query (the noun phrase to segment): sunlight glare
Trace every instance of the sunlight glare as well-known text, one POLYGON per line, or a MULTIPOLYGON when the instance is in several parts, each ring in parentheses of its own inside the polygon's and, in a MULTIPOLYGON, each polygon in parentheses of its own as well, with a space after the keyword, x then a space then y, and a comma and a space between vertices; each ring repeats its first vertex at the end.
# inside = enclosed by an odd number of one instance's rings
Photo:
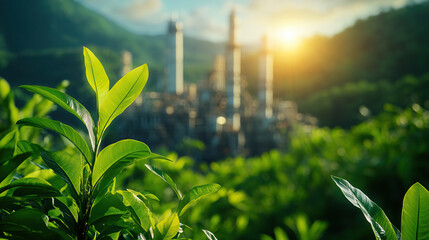
POLYGON ((298 47, 300 45, 301 41, 301 37, 298 31, 295 30, 291 28, 282 28, 284 29, 280 29, 276 35, 277 35, 277 39, 278 43, 282 45, 282 47, 286 48, 287 49, 294 49, 298 47))

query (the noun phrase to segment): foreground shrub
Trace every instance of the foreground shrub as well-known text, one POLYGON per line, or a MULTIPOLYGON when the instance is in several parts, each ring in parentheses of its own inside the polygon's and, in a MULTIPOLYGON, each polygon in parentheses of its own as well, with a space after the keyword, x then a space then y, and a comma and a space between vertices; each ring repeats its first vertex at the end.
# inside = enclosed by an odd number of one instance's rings
POLYGON ((353 186, 346 180, 336 177, 332 177, 337 186, 339 187, 344 195, 352 204, 358 208, 360 208, 366 219, 370 224, 377 240, 401 240, 399 239, 410 240, 412 239, 419 240, 429 239, 429 193, 420 183, 416 183, 406 192, 403 202, 401 225, 401 232, 391 223, 382 209, 370 199, 361 191, 353 186))
MULTIPOLYGON (((106 130, 115 118, 121 114, 139 95, 143 89, 148 78, 148 67, 143 65, 131 71, 122 78, 110 89, 109 80, 101 63, 89 49, 84 48, 84 54, 87 80, 96 94, 97 118, 96 123, 86 108, 75 99, 56 89, 40 86, 21 86, 26 90, 35 93, 56 104, 79 119, 86 126, 87 134, 82 134, 64 123, 36 116, 24 118, 16 123, 21 126, 27 126, 46 129, 57 133, 70 141, 75 148, 71 150, 50 151, 38 144, 24 140, 19 140, 8 134, 3 142, 12 142, 12 154, 1 160, 2 167, 0 177, 0 196, 1 208, 0 237, 8 239, 114 239, 177 239, 185 237, 188 230, 182 228, 179 218, 194 202, 205 196, 218 190, 220 186, 216 184, 208 184, 192 188, 187 194, 183 195, 171 178, 165 173, 149 164, 153 161, 170 159, 153 153, 145 143, 129 139, 119 141, 104 148, 100 147, 106 130), (150 205, 159 198, 149 192, 139 192, 129 189, 116 191, 115 180, 122 170, 136 161, 147 161, 146 167, 152 172, 170 185, 179 199, 179 203, 175 210, 160 217, 153 216, 150 205), (14 175, 16 168, 28 158, 33 159, 32 163, 39 168, 25 176, 14 175)), ((206 229, 205 234, 210 238, 214 237, 206 229)))

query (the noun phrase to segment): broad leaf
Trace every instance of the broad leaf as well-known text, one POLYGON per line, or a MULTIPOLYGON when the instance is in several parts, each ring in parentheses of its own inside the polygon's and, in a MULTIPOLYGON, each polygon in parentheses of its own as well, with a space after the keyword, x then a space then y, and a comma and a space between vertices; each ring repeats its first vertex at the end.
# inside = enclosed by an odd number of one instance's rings
POLYGON ((170 185, 176 194, 180 201, 181 199, 182 201, 183 197, 182 194, 175 183, 173 181, 170 176, 165 173, 159 169, 156 168, 148 164, 145 164, 146 167, 153 173, 159 177, 165 182, 170 185))
POLYGON ((97 100, 97 108, 102 103, 109 90, 109 80, 104 68, 96 56, 87 48, 83 47, 84 60, 85 64, 86 74, 87 79, 90 85, 96 94, 97 100))
POLYGON ((100 223, 102 223, 102 219, 109 219, 108 216, 117 215, 124 215, 128 212, 122 200, 122 197, 118 194, 108 194, 104 196, 94 205, 94 206, 91 211, 90 220, 89 220, 91 224, 95 222, 96 221, 100 223))
MULTIPOLYGON (((49 219, 48 216, 41 212, 37 209, 33 208, 24 208, 16 211, 6 216, 2 220, 2 224, 12 224, 23 227, 23 229, 36 232, 43 230, 47 230, 48 223, 49 219)), ((6 228, 6 232, 7 231, 11 228, 6 228)))
POLYGON ((206 184, 208 185, 204 185, 193 187, 190 191, 185 197, 182 201, 180 201, 178 209, 178 214, 182 214, 194 203, 200 199, 210 194, 217 192, 221 187, 220 185, 216 184, 206 184))
POLYGON ((0 102, 4 100, 6 98, 10 91, 10 86, 7 81, 0 77, 0 102))
POLYGON ((101 137, 106 129, 114 119, 126 109, 139 95, 143 89, 147 81, 148 77, 148 69, 146 64, 135 69, 128 73, 117 82, 108 93, 104 100, 101 103, 99 118, 99 122, 97 134, 97 139, 101 139, 101 137))
POLYGON ((56 132, 62 135, 72 142, 78 149, 83 155, 88 163, 89 165, 91 161, 91 151, 82 136, 71 127, 58 121, 56 121, 49 119, 34 117, 30 118, 25 118, 18 121, 17 124, 42 128, 48 129, 56 132))
POLYGON ((407 192, 404 197, 402 213, 401 227, 402 235, 402 239, 406 240, 411 239, 429 239, 429 192, 419 183, 415 183, 407 192))
POLYGON ((83 165, 81 160, 77 159, 70 155, 66 153, 62 152, 55 152, 41 151, 41 156, 45 163, 58 175, 74 190, 76 200, 80 193, 81 185, 82 173, 82 169, 83 165))
POLYGON ((96 184, 100 178, 109 168, 113 166, 116 162, 125 158, 130 159, 139 159, 148 157, 150 154, 150 150, 148 146, 144 143, 136 140, 127 139, 115 143, 108 146, 101 151, 97 157, 94 165, 92 179, 92 183, 96 184))
POLYGON ((284 230, 279 227, 275 227, 274 230, 275 239, 278 240, 289 240, 289 238, 284 230))
POLYGON ((31 92, 39 94, 45 98, 55 103, 67 111, 75 115, 78 119, 84 123, 88 131, 91 143, 93 149, 95 149, 94 123, 90 114, 86 108, 74 98, 56 89, 41 86, 25 85, 19 87, 21 87, 31 92))
POLYGON ((95 184, 94 186, 94 190, 92 196, 95 198, 101 193, 108 189, 109 186, 111 186, 113 181, 118 174, 126 167, 132 164, 134 159, 130 158, 124 158, 118 161, 117 161, 107 170, 105 172, 98 180, 95 184))
POLYGON ((166 157, 155 153, 151 153, 147 158, 149 160, 164 160, 172 162, 174 161, 166 157))
POLYGON ((24 153, 17 155, 2 165, 0 167, 0 182, 1 182, 8 177, 7 176, 13 172, 17 167, 29 157, 31 156, 31 153, 24 153))
POLYGON ((12 131, 4 136, 4 137, 0 139, 0 165, 11 159, 14 153, 15 145, 17 141, 18 137, 18 131, 12 131))
POLYGON ((14 181, 8 185, 4 187, 0 188, 0 193, 1 193, 9 189, 15 188, 19 188, 27 190, 32 190, 32 194, 50 195, 55 196, 61 195, 61 193, 54 187, 51 184, 44 180, 39 178, 22 178, 14 181))
POLYGON ((381 208, 366 196, 363 192, 358 189, 354 187, 347 181, 338 177, 332 176, 332 178, 336 184, 341 190, 346 198, 356 207, 360 208, 368 222, 370 223, 372 228, 375 235, 378 240, 394 240, 398 239, 395 231, 395 227, 391 223, 381 208))
POLYGON ((155 224, 154 223, 152 219, 152 215, 149 209, 143 201, 131 191, 119 191, 117 192, 123 196, 123 201, 125 205, 131 213, 134 220, 134 221, 146 231, 148 231, 151 226, 155 224))
POLYGON ((171 239, 178 233, 180 226, 180 222, 177 214, 175 213, 170 216, 170 217, 163 220, 156 225, 156 229, 158 230, 161 235, 161 239, 163 240, 167 240, 171 239))

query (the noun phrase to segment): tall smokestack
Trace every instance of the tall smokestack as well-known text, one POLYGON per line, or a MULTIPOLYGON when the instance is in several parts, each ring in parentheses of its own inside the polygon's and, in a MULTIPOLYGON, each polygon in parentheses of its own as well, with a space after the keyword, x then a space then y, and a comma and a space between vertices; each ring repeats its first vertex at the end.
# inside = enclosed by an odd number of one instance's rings
POLYGON ((175 94, 183 94, 183 41, 182 24, 178 23, 173 19, 171 19, 168 26, 168 34, 167 45, 168 49, 167 64, 167 84, 166 89, 168 93, 175 94))
POLYGON ((234 131, 238 131, 240 128, 240 115, 241 93, 241 56, 241 52, 237 37, 237 19, 235 15, 235 11, 231 10, 230 19, 229 40, 227 45, 226 56, 226 84, 227 106, 227 125, 231 127, 234 131))
POLYGON ((258 96, 259 104, 260 108, 259 109, 261 114, 267 119, 272 117, 273 93, 273 58, 269 44, 269 40, 266 34, 262 40, 262 48, 259 59, 259 76, 258 83, 259 81, 258 96))

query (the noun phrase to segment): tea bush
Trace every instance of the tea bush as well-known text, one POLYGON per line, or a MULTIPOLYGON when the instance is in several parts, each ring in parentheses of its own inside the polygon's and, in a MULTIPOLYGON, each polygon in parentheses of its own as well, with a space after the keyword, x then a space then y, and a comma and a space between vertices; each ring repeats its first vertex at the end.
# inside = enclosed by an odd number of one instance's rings
MULTIPOLYGON (((100 62, 88 48, 83 49, 87 79, 96 96, 97 114, 98 118, 95 123, 87 109, 74 98, 57 89, 33 85, 26 85, 21 87, 40 96, 35 96, 36 99, 45 98, 36 105, 29 105, 28 109, 35 111, 16 123, 24 128, 31 127, 45 129, 56 133, 67 139, 74 146, 60 150, 52 151, 45 145, 36 143, 30 138, 22 138, 13 124, 19 116, 18 110, 14 107, 12 94, 2 79, 1 102, 6 103, 7 113, 1 118, 6 120, 4 125, 7 131, 0 141, 1 164, 0 175, 0 237, 6 239, 112 239, 186 239, 189 226, 181 224, 179 218, 188 208, 201 198, 218 190, 220 186, 216 184, 207 184, 193 187, 184 196, 171 178, 167 174, 151 165, 152 161, 170 159, 153 153, 145 143, 130 139, 121 140, 104 148, 100 147, 106 130, 115 118, 119 115, 136 99, 143 89, 148 78, 148 68, 144 64, 125 75, 110 89, 109 80, 100 62), (160 216, 152 213, 151 208, 152 202, 160 201, 155 195, 148 192, 138 192, 131 189, 117 190, 115 182, 121 171, 135 161, 144 161, 146 168, 167 183, 174 191, 178 199, 178 203, 175 209, 160 216), (80 133, 70 126, 58 121, 43 117, 52 106, 53 102, 79 119, 86 126, 87 134, 80 133), (25 166, 21 171, 16 169, 25 161, 33 165, 30 172, 25 166)), ((206 229, 204 232, 210 240, 215 237, 206 229)))

